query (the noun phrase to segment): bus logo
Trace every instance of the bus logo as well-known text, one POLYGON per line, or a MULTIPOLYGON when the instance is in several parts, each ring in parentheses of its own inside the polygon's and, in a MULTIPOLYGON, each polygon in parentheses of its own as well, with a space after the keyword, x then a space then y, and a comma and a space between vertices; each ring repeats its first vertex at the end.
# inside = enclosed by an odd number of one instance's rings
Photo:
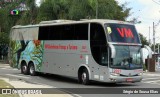
POLYGON ((129 73, 129 76, 131 76, 131 73, 129 73))
POLYGON ((121 69, 114 69, 113 72, 119 74, 121 73, 121 69))
POLYGON ((134 36, 131 30, 132 29, 122 28, 117 28, 118 31, 121 37, 134 38, 134 36))

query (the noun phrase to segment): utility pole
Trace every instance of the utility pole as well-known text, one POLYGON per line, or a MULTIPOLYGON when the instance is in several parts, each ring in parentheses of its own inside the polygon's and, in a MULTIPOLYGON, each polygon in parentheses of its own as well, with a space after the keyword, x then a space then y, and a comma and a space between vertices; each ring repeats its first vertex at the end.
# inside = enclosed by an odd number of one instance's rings
POLYGON ((158 55, 159 53, 159 47, 160 45, 158 43, 158 55))
POLYGON ((155 26, 153 21, 153 43, 154 49, 153 50, 155 55, 155 26))
POLYGON ((149 28, 149 46, 151 44, 150 35, 150 25, 149 28))

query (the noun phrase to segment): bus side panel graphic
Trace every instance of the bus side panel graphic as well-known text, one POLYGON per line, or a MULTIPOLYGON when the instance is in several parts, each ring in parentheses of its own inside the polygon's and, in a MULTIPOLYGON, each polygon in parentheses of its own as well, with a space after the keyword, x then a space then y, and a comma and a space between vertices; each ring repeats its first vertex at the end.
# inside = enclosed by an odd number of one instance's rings
POLYGON ((44 42, 42 41, 36 40, 28 41, 20 40, 22 41, 18 40, 13 40, 15 41, 11 41, 11 56, 12 60, 11 62, 11 66, 16 68, 20 68, 20 64, 23 60, 27 63, 29 63, 31 61, 35 64, 36 68, 36 71, 41 71, 42 63, 43 56, 44 46, 44 42))

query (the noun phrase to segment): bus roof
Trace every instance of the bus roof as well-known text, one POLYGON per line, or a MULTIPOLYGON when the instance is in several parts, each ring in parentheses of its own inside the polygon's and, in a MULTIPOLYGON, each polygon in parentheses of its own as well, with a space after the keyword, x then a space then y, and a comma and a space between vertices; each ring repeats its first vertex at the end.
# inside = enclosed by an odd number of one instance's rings
POLYGON ((39 27, 39 25, 37 24, 35 25, 23 25, 25 26, 21 25, 17 25, 12 27, 12 29, 23 28, 28 28, 35 27, 39 27))
POLYGON ((134 24, 122 21, 116 20, 102 19, 81 19, 80 21, 66 20, 58 20, 48 21, 44 21, 40 22, 39 26, 44 26, 53 25, 57 25, 70 24, 86 23, 98 23, 103 24, 108 23, 112 23, 125 24, 133 25, 134 24))
POLYGON ((111 23, 126 24, 133 25, 133 24, 128 22, 117 20, 102 19, 81 19, 80 21, 68 20, 55 20, 47 21, 43 21, 38 24, 34 25, 28 25, 24 26, 20 25, 17 25, 11 28, 22 28, 27 27, 25 28, 32 27, 47 26, 52 25, 59 25, 68 24, 72 24, 87 23, 101 23, 99 24, 111 23))

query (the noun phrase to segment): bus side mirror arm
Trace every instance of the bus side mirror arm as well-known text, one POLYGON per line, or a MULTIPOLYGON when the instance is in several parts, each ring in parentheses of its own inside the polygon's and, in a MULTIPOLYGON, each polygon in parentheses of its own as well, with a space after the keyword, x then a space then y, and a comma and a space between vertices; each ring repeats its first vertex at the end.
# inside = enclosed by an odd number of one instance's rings
POLYGON ((116 54, 116 50, 114 46, 111 44, 109 44, 110 49, 111 53, 111 58, 115 58, 116 54))

